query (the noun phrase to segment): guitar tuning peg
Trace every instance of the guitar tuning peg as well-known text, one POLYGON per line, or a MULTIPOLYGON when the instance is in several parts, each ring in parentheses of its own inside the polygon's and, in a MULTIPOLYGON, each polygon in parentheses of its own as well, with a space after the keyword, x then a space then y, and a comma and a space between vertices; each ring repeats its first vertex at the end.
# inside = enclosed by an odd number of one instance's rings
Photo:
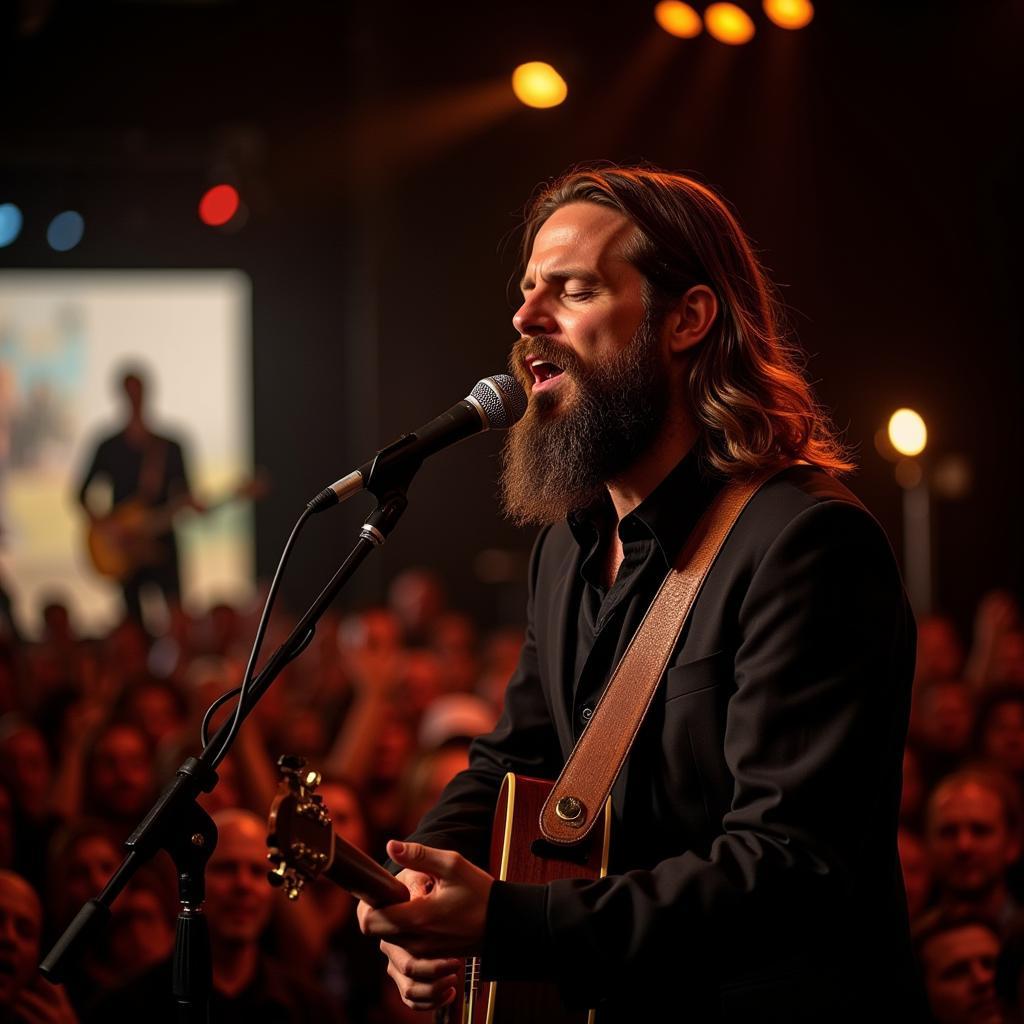
POLYGON ((276 848, 267 853, 266 857, 267 861, 273 865, 275 869, 283 863, 284 859, 281 853, 276 848))
POLYGON ((321 773, 315 770, 311 770, 306 773, 303 781, 304 787, 308 790, 312 790, 318 787, 322 780, 321 773))
POLYGON ((296 775, 304 769, 306 764, 306 759, 296 755, 284 754, 279 757, 277 761, 278 767, 282 774, 291 775, 296 775))
POLYGON ((286 881, 286 895, 289 900, 294 902, 298 900, 304 886, 304 878, 293 876, 286 881))
POLYGON ((275 868, 267 873, 268 882, 274 887, 280 887, 287 884, 288 880, 288 869, 286 863, 282 861, 275 866, 275 868))

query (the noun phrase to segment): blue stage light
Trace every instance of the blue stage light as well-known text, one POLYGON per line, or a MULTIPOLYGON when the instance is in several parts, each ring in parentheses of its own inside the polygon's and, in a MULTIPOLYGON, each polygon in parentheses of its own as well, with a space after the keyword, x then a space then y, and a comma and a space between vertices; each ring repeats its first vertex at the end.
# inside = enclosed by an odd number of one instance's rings
POLYGON ((19 208, 14 203, 2 203, 0 207, 0 247, 5 247, 14 242, 20 233, 23 222, 23 217, 19 208))
POLYGON ((53 249, 63 252, 73 249, 81 241, 84 231, 84 220, 78 212, 69 210, 56 215, 51 221, 47 230, 47 241, 53 249))

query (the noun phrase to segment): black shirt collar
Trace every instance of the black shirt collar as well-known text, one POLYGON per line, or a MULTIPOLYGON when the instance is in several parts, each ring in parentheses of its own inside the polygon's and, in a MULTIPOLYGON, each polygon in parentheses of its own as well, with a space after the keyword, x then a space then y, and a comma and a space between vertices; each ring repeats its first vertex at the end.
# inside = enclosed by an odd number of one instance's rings
MULTIPOLYGON (((682 459, 640 504, 619 523, 619 536, 624 546, 632 542, 656 542, 668 570, 687 537, 714 496, 724 483, 722 478, 710 475, 703 470, 699 453, 700 445, 695 443, 682 459)), ((592 552, 615 521, 615 514, 609 497, 606 492, 600 501, 582 511, 569 515, 568 524, 576 541, 584 553, 592 552)))

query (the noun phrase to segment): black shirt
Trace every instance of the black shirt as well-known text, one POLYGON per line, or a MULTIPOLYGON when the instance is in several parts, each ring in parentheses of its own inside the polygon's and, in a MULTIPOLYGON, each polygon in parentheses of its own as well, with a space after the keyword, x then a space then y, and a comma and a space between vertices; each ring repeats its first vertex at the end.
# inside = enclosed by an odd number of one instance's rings
POLYGON ((571 705, 574 734, 577 740, 592 716, 595 705, 640 624, 656 592, 690 532, 725 481, 702 474, 696 445, 640 505, 619 522, 618 534, 623 546, 623 560, 613 584, 609 589, 604 582, 606 539, 614 527, 615 513, 607 494, 598 504, 569 518, 569 527, 583 554, 573 600, 579 610, 575 622, 575 635, 567 638, 566 651, 566 679, 573 685, 565 700, 571 705))

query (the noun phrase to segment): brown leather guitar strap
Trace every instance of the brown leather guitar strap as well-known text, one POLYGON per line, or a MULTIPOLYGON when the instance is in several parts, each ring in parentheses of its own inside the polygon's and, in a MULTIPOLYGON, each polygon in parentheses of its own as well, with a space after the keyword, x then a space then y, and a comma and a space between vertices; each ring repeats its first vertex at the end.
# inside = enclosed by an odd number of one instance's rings
POLYGON ((584 840, 600 817, 609 794, 644 719, 693 604, 712 565, 743 509, 760 487, 780 470, 774 468, 747 481, 727 483, 716 495, 687 540, 668 573, 599 700, 591 720, 575 746, 540 812, 540 831, 547 840, 558 845, 576 844, 584 840))

